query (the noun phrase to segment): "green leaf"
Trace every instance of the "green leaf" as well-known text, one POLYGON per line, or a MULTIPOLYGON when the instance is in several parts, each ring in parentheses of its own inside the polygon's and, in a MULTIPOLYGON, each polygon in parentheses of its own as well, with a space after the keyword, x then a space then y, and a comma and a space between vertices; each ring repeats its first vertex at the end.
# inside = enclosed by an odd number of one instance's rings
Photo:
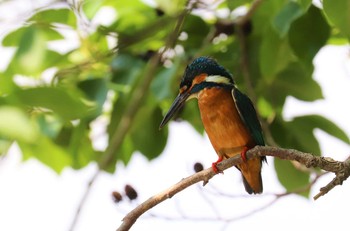
POLYGON ((185 0, 155 0, 156 3, 159 8, 163 10, 166 14, 173 15, 174 15, 180 11, 184 9, 185 6, 187 1, 185 0))
POLYGON ((267 27, 271 27, 275 18, 279 13, 284 6, 285 5, 285 1, 264 1, 262 5, 261 3, 252 16, 253 24, 253 33, 260 34, 260 35, 265 31, 267 27))
POLYGON ((147 159, 151 160, 160 155, 165 147, 167 139, 167 129, 159 130, 159 125, 163 117, 162 112, 159 107, 153 108, 147 105, 140 109, 135 120, 131 133, 131 138, 134 145, 135 150, 139 150, 143 155, 147 157, 147 159))
POLYGON ((37 126, 29 119, 28 115, 18 108, 10 106, 0 106, 0 137, 5 138, 10 140, 14 140, 23 142, 28 143, 35 143, 39 135, 39 130, 37 126))
POLYGON ((18 47, 17 51, 13 59, 13 61, 10 66, 14 69, 17 68, 18 72, 17 73, 23 74, 27 74, 29 75, 34 73, 38 73, 42 71, 42 65, 44 62, 46 57, 45 53, 47 47, 42 45, 46 43, 46 37, 44 33, 40 30, 34 27, 28 27, 21 38, 18 47))
POLYGON ((86 47, 86 49, 93 53, 94 54, 100 54, 104 52, 109 52, 107 37, 103 34, 99 33, 99 31, 96 31, 88 36, 82 45, 86 47))
POLYGON ((13 141, 11 141, 4 139, 0 138, 0 156, 8 152, 8 151, 12 145, 13 143, 13 141))
POLYGON ((108 3, 116 8, 119 14, 120 15, 124 16, 131 15, 128 13, 135 12, 133 11, 137 10, 154 9, 149 6, 150 5, 145 4, 143 1, 137 0, 119 1, 109 0, 108 3))
POLYGON ((236 9, 237 7, 250 4, 254 1, 250 0, 227 0, 229 1, 225 1, 223 2, 227 2, 227 6, 231 11, 236 9))
POLYGON ((290 44, 296 55, 304 61, 306 62, 306 65, 311 65, 313 59, 317 53, 326 43, 329 37, 330 33, 330 28, 324 17, 319 9, 315 6, 311 6, 306 14, 294 21, 289 31, 289 38, 290 44))
POLYGON ((132 85, 136 83, 135 82, 138 78, 144 69, 145 65, 145 63, 140 60, 129 54, 120 54, 115 58, 113 59, 111 64, 112 74, 112 82, 118 84, 127 86, 130 90, 132 85))
MULTIPOLYGON (((109 143, 111 140, 117 130, 120 123, 123 115, 126 109, 137 82, 141 78, 145 65, 145 64, 136 58, 129 55, 119 55, 112 63, 113 77, 113 81, 127 88, 125 91, 117 91, 116 99, 113 105, 110 122, 107 128, 107 131, 109 135, 109 143)), ((116 160, 122 160, 126 165, 130 159, 133 152, 135 149, 129 132, 124 138, 123 142, 120 148, 115 151, 114 159, 106 166, 105 171, 114 171, 116 160)))
POLYGON ((281 105, 281 101, 284 102, 285 98, 290 95, 295 97, 301 100, 308 101, 312 101, 323 98, 322 90, 318 83, 311 77, 311 72, 307 70, 299 63, 291 63, 286 69, 279 73, 277 77, 273 83, 269 87, 269 91, 265 93, 270 102, 276 105, 281 105))
MULTIPOLYGON (((147 17, 145 14, 146 25, 145 23, 129 21, 130 17, 126 16, 124 20, 118 20, 115 24, 111 26, 118 34, 118 43, 121 50, 128 48, 132 49, 132 53, 138 54, 147 52, 148 51, 157 50, 161 48, 164 44, 165 39, 171 32, 172 24, 170 24, 174 22, 174 19, 168 16, 164 16, 158 19, 158 18, 151 16, 147 17)), ((149 14, 153 14, 153 8, 152 12, 148 12, 149 14)), ((144 14, 141 11, 140 14, 144 14)))
POLYGON ((101 78, 93 78, 95 79, 90 79, 82 81, 78 83, 78 88, 84 92, 87 98, 88 99, 94 102, 95 106, 94 109, 95 113, 92 113, 94 117, 95 117, 101 114, 103 105, 106 100, 108 91, 107 84, 106 80, 101 78))
POLYGON ((299 117, 294 118, 294 122, 295 121, 301 122, 299 121, 302 120, 301 123, 304 125, 301 125, 307 129, 313 130, 314 128, 318 128, 335 137, 339 139, 348 144, 350 143, 350 141, 348 135, 339 127, 334 123, 326 118, 319 115, 309 115, 305 116, 299 117))
POLYGON ((290 63, 287 68, 279 73, 273 82, 269 84, 265 83, 261 83, 263 85, 261 93, 271 105, 277 113, 281 113, 283 108, 284 103, 287 96, 293 96, 299 99, 307 101, 312 101, 323 98, 322 90, 318 83, 311 77, 312 70, 306 70, 304 66, 299 63, 290 63), (268 87, 268 91, 264 90, 268 87))
POLYGON ((73 11, 69 9, 63 8, 61 9, 50 9, 39 11, 36 13, 29 19, 27 21, 31 22, 33 21, 37 23, 50 24, 55 23, 59 23, 69 25, 73 27, 76 27, 76 17, 73 11))
POLYGON ((275 140, 282 146, 288 148, 292 148, 303 151, 312 153, 315 155, 320 155, 321 153, 319 143, 316 138, 314 132, 316 128, 320 129, 337 138, 343 141, 348 144, 350 143, 349 138, 345 132, 335 124, 327 119, 319 115, 307 115, 293 118, 291 121, 285 122, 280 119, 276 119, 272 125, 271 130, 274 135, 275 140), (279 134, 285 134, 282 136, 279 134))
POLYGON ((303 151, 312 153, 318 156, 321 154, 319 143, 316 138, 314 134, 314 129, 318 127, 310 121, 306 116, 301 116, 303 117, 297 117, 295 118, 291 121, 286 123, 286 130, 292 134, 291 145, 290 143, 289 147, 294 147, 295 149, 303 151))
MULTIPOLYGON (((54 51, 47 49, 46 43, 49 39, 49 34, 51 34, 52 30, 46 31, 33 26, 29 26, 22 31, 20 31, 16 34, 6 38, 16 37, 13 39, 17 39, 17 44, 18 48, 13 58, 8 67, 8 72, 12 72, 14 74, 20 74, 30 76, 40 76, 44 70, 48 68, 53 66, 57 66, 65 57, 65 55, 62 55, 54 51)), ((6 45, 13 45, 9 41, 6 45)))
POLYGON ((66 150, 72 158, 72 167, 76 169, 82 168, 91 162, 97 160, 97 156, 92 146, 92 143, 89 137, 89 132, 90 132, 88 124, 84 121, 80 121, 78 125, 73 126, 67 125, 62 128, 59 133, 55 139, 55 143, 66 150))
POLYGON ((27 160, 31 158, 36 158, 44 164, 51 168, 58 173, 62 171, 64 167, 71 166, 72 162, 71 156, 62 148, 53 143, 52 140, 44 136, 41 136, 33 143, 18 142, 20 148, 23 154, 23 160, 27 160))
POLYGON ((278 72, 284 69, 288 64, 292 58, 292 52, 289 46, 287 38, 281 38, 272 28, 268 27, 264 34, 264 36, 261 45, 259 58, 261 73, 265 79, 269 82, 273 80, 278 72))
MULTIPOLYGON (((301 171, 296 169, 290 161, 282 160, 275 158, 274 160, 274 164, 278 179, 287 191, 287 192, 291 192, 297 190, 302 189, 308 185, 310 180, 310 178, 309 173, 301 171)), ((299 194, 307 198, 309 196, 310 190, 307 190, 302 192, 299 194)))
POLYGON ((299 117, 295 118, 291 121, 285 121, 278 115, 273 122, 270 127, 274 140, 281 146, 285 148, 291 148, 306 152, 312 153, 316 155, 320 155, 321 150, 318 142, 314 134, 314 129, 317 127, 309 125, 310 121, 309 121, 303 117, 299 117))
POLYGON ((69 63, 70 64, 71 64, 70 61, 67 60, 68 54, 63 54, 63 55, 55 51, 51 50, 46 50, 45 56, 45 60, 43 60, 42 67, 42 71, 47 70, 45 69, 53 67, 61 68, 64 69, 61 67, 69 63))
POLYGON ((189 122, 195 129, 198 133, 203 134, 204 132, 204 128, 202 123, 199 109, 197 100, 192 100, 186 102, 185 106, 184 107, 178 114, 180 118, 189 122))
POLYGON ((106 0, 103 0, 99 1, 86 1, 82 4, 82 8, 85 16, 89 19, 92 19, 101 7, 105 4, 106 0))
POLYGON ((296 0, 296 1, 302 8, 305 13, 312 4, 312 0, 296 0))
POLYGON ((155 21, 157 19, 156 12, 154 9, 137 0, 131 0, 127 2, 123 1, 116 1, 116 8, 118 15, 118 19, 113 26, 117 32, 122 32, 125 34, 131 35, 140 29, 144 28, 148 25, 152 25, 155 21), (130 15, 134 15, 131 18, 130 15))
MULTIPOLYGON (((270 126, 270 129, 274 139, 280 146, 287 148, 291 148, 307 152, 315 153, 317 156, 320 152, 319 145, 315 137, 313 132, 314 128, 307 127, 307 121, 303 120, 295 119, 289 122, 285 121, 278 115, 270 126)), ((309 182, 309 173, 300 170, 295 167, 292 163, 288 161, 275 158, 274 161, 274 165, 276 170, 277 176, 281 184, 285 187, 287 191, 293 191, 301 189, 305 187, 309 182)), ((309 190, 300 194, 307 197, 309 193, 309 190)))
POLYGON ((259 97, 257 103, 258 110, 260 115, 265 118, 271 117, 271 116, 273 117, 275 113, 275 111, 270 102, 265 99, 264 97, 259 97))
POLYGON ((180 44, 183 45, 185 50, 190 54, 193 52, 201 47, 202 47, 204 41, 209 32, 209 27, 207 23, 201 18, 199 16, 193 15, 188 15, 185 20, 184 23, 182 30, 187 34, 187 39, 184 41, 180 41, 180 44))
POLYGON ((73 157, 72 163, 72 167, 76 169, 80 169, 86 166, 90 163, 96 161, 99 156, 101 156, 101 153, 94 150, 91 139, 89 137, 89 133, 90 131, 85 127, 79 126, 78 128, 74 129, 71 142, 70 141, 69 152, 73 157))
POLYGON ((26 42, 31 42, 32 44, 32 38, 31 32, 37 30, 42 32, 39 32, 45 34, 45 39, 49 41, 54 40, 60 40, 65 38, 58 32, 48 27, 39 27, 36 25, 31 25, 27 27, 22 27, 6 35, 2 41, 2 45, 8 47, 16 47, 21 46, 21 39, 22 40, 29 39, 31 39, 26 42))
POLYGON ((37 114, 32 114, 32 117, 35 117, 38 125, 39 125, 41 133, 42 134, 52 139, 56 138, 61 129, 63 125, 62 120, 56 115, 52 114, 48 114, 36 113, 37 114))
MULTIPOLYGON (((251 35, 248 39, 248 48, 249 46, 248 53, 248 61, 250 76, 252 80, 252 82, 257 84, 262 83, 264 84, 268 81, 265 81, 266 79, 262 77, 261 68, 261 59, 260 61, 261 56, 260 51, 261 53, 261 44, 263 39, 263 35, 251 35)), ((241 55, 239 55, 233 60, 236 60, 235 70, 241 70, 241 55)), ((239 75, 239 79, 236 78, 236 82, 239 83, 239 82, 244 83, 244 78, 243 80, 244 73, 242 72, 243 73, 238 73, 237 78, 239 75)), ((240 45, 238 41, 235 41, 236 47, 234 50, 240 49, 240 45)), ((232 51, 232 53, 237 53, 234 51, 232 51)), ((244 90, 244 87, 240 89, 244 90)), ((259 95, 260 93, 256 94, 259 95)))
POLYGON ((271 131, 273 138, 278 145, 285 148, 292 148, 296 149, 295 145, 297 143, 294 138, 295 134, 291 132, 287 129, 287 122, 282 117, 282 113, 278 114, 277 114, 273 121, 270 125, 269 127, 271 131))
POLYGON ((134 147, 130 134, 128 132, 124 138, 120 148, 115 154, 112 159, 109 163, 107 167, 104 168, 104 170, 111 173, 115 172, 116 163, 117 161, 121 161, 126 165, 128 164, 135 150, 134 147))
MULTIPOLYGON (((239 44, 237 40, 232 36, 230 36, 226 39, 222 40, 216 43, 209 43, 207 44, 204 40, 200 47, 193 49, 189 46, 185 49, 189 56, 194 55, 196 56, 199 52, 204 56, 209 56, 215 59, 223 66, 229 68, 230 72, 232 69, 235 78, 238 73, 239 69, 238 61, 239 62, 241 56, 238 50, 239 44)), ((181 68, 182 73, 178 75, 183 76, 183 71, 187 67, 183 64, 181 68)), ((178 79, 177 86, 178 88, 179 80, 178 79)), ((249 53, 249 58, 252 58, 249 53)))
POLYGON ((110 141, 113 136, 113 135, 117 129, 124 112, 128 102, 128 95, 126 94, 121 93, 116 96, 117 97, 114 103, 113 104, 113 108, 112 110, 110 122, 107 129, 109 135, 109 139, 110 141))
POLYGON ((296 2, 292 1, 288 1, 284 6, 281 11, 277 14, 273 22, 274 27, 277 31, 279 33, 280 37, 284 37, 287 33, 289 29, 292 22, 303 14, 303 10, 301 6, 296 2))
POLYGON ((179 59, 177 59, 170 68, 165 68, 160 71, 154 79, 151 84, 151 90, 157 101, 161 102, 165 99, 169 99, 173 96, 171 93, 173 89, 173 86, 175 86, 174 82, 175 82, 178 73, 180 69, 180 63, 179 59))
POLYGON ((12 76, 9 70, 5 73, 0 73, 0 95, 5 95, 10 94, 13 90, 17 88, 17 87, 13 81, 12 76))
MULTIPOLYGON (((115 171, 116 162, 119 160, 121 161, 126 165, 127 165, 131 158, 133 153, 135 150, 134 145, 131 138, 130 133, 127 133, 124 138, 120 148, 119 149, 115 151, 115 153, 112 157, 112 158, 106 167, 103 169, 109 172, 112 173, 115 171)), ((126 94, 119 94, 115 103, 114 103, 112 112, 110 122, 107 128, 107 131, 109 135, 109 142, 111 142, 111 139, 115 133, 120 122, 121 116, 122 118, 123 113, 128 101, 127 102, 128 99, 126 94)))
POLYGON ((350 1, 348 0, 336 0, 338 1, 330 0, 323 0, 323 8, 325 13, 327 17, 335 26, 339 28, 342 33, 350 40, 350 1))
POLYGON ((68 121, 85 117, 90 113, 91 108, 82 102, 82 97, 74 92, 67 92, 67 90, 55 87, 39 87, 37 88, 25 89, 16 91, 15 96, 25 105, 33 107, 37 107, 44 108, 50 110, 61 117, 63 119, 68 121))

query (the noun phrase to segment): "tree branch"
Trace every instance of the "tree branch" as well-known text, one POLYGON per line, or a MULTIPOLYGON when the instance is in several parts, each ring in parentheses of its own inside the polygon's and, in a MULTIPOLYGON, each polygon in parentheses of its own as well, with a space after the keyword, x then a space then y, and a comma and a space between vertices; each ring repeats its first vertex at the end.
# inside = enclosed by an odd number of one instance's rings
MULTIPOLYGON (((335 178, 326 186, 320 189, 320 192, 314 198, 315 200, 329 192, 333 188, 338 185, 341 185, 350 175, 350 158, 344 161, 336 161, 330 158, 316 156, 310 153, 306 153, 292 149, 288 149, 266 146, 257 146, 247 152, 245 156, 249 159, 258 156, 270 156, 277 157, 284 160, 294 160, 306 166, 307 168, 314 167, 320 168, 328 172, 332 172, 336 174, 335 178)), ((139 217, 144 213, 165 200, 171 198, 178 193, 190 186, 203 180, 203 185, 207 184, 212 177, 216 175, 212 168, 208 168, 183 179, 179 182, 165 190, 151 197, 142 203, 126 215, 123 219, 123 221, 117 231, 124 231, 129 230, 139 217)), ((223 171, 242 162, 240 155, 227 159, 218 164, 217 166, 219 170, 223 171)))
MULTIPOLYGON (((337 166, 339 169, 339 171, 335 172, 336 175, 334 179, 324 187, 321 188, 319 193, 318 194, 314 196, 314 200, 316 200, 320 197, 326 194, 337 185, 342 185, 343 181, 344 181, 349 177, 350 173, 350 158, 348 157, 346 161, 338 163, 342 166, 337 166)), ((330 161, 336 162, 338 162, 331 159, 330 161)))

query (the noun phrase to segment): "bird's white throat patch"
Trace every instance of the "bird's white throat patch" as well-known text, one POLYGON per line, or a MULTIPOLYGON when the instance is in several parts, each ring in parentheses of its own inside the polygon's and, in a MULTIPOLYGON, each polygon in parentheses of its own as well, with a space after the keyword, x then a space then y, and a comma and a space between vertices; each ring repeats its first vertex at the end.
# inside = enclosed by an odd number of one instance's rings
POLYGON ((230 80, 226 77, 218 75, 209 75, 211 76, 207 76, 205 79, 206 82, 213 82, 217 83, 230 84, 230 80))

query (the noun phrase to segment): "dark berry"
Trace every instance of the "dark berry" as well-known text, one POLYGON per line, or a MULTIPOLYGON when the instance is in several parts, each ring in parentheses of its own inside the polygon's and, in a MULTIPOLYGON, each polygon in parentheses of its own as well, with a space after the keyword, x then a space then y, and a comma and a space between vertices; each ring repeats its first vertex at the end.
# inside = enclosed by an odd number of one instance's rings
POLYGON ((194 164, 194 170, 195 172, 199 172, 203 170, 204 168, 202 164, 198 162, 194 164))
POLYGON ((115 203, 116 202, 117 203, 121 201, 122 199, 122 195, 117 191, 113 191, 112 193, 112 197, 115 203))
POLYGON ((234 23, 231 21, 223 20, 219 20, 221 21, 217 21, 214 26, 215 26, 216 32, 215 30, 215 35, 214 37, 219 35, 223 33, 223 34, 230 35, 234 34, 235 30, 234 27, 234 23))
POLYGON ((125 184, 125 188, 124 188, 126 196, 131 200, 132 200, 136 199, 138 195, 136 191, 132 186, 127 184, 126 186, 125 184))
POLYGON ((157 8, 155 9, 157 16, 159 16, 160 17, 164 15, 165 14, 163 10, 159 8, 157 8))

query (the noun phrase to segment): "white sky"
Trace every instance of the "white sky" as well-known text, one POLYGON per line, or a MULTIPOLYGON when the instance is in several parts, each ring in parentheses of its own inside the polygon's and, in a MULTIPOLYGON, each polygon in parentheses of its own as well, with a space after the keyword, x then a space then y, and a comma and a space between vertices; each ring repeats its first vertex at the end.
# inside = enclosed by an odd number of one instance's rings
MULTIPOLYGON (((269 202, 272 198, 267 194, 284 192, 278 182, 273 167, 273 161, 270 157, 263 169, 264 193, 260 196, 246 196, 238 170, 230 169, 223 175, 216 176, 206 187, 194 186, 151 210, 151 214, 173 217, 196 217, 200 220, 189 221, 152 218, 148 215, 137 221, 132 230, 225 230, 249 230, 267 228, 271 231, 304 229, 323 230, 336 229, 348 226, 348 210, 350 190, 349 181, 335 188, 328 194, 315 202, 311 200, 292 195, 281 199, 272 206, 249 217, 228 223, 209 221, 215 218, 225 219, 241 216, 269 202), (244 195, 244 198, 229 198, 210 194, 216 188, 231 195, 244 195), (205 198, 209 198, 214 205, 210 205, 205 198)), ((130 211, 136 204, 176 183, 182 178, 192 174, 192 165, 198 160, 208 167, 217 157, 207 137, 201 137, 186 123, 174 123, 170 125, 170 131, 168 144, 162 155, 154 161, 149 162, 140 155, 135 154, 127 168, 120 164, 115 175, 103 174, 95 184, 88 200, 83 209, 76 231, 105 230, 116 230, 123 216, 123 212, 130 211), (126 183, 133 185, 139 193, 138 202, 130 204, 126 201, 117 205, 112 202, 110 194, 114 190, 122 191, 126 183)), ((80 171, 65 169, 60 176, 33 159, 23 163, 17 149, 13 148, 9 155, 0 161, 0 230, 48 230, 55 231, 68 230, 77 206, 89 180, 96 170, 96 166, 92 164, 80 171)), ((350 134, 348 99, 350 99, 350 71, 349 46, 337 47, 329 46, 321 50, 315 60, 316 68, 314 77, 320 84, 326 99, 311 103, 304 103, 291 98, 287 101, 285 115, 288 119, 300 114, 318 113, 324 115, 342 127, 346 133, 350 134)), ((316 134, 320 141, 323 154, 338 160, 346 158, 350 153, 349 146, 318 130, 316 134)), ((320 179, 313 188, 311 194, 315 195, 319 188, 327 184, 334 176, 328 175, 320 179)))

